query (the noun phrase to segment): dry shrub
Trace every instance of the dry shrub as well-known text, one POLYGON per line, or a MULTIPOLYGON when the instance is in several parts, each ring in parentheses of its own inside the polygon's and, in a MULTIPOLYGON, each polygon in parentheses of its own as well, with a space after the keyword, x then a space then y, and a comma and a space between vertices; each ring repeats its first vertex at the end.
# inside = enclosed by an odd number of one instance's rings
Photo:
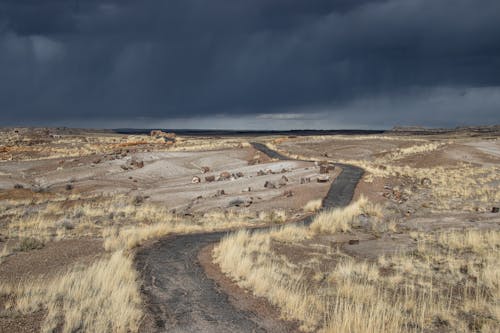
POLYGON ((315 199, 307 202, 303 209, 307 212, 314 212, 319 210, 322 206, 322 199, 315 199))
POLYGON ((362 214, 372 218, 376 221, 382 217, 382 208, 370 202, 364 197, 362 196, 359 200, 345 207, 330 209, 319 213, 314 219, 311 225, 311 230, 316 233, 334 233, 339 231, 344 232, 349 231, 354 221, 362 214))
POLYGON ((29 251, 43 248, 45 244, 41 241, 39 239, 33 238, 23 238, 20 242, 20 243, 16 249, 18 251, 27 252, 29 251))
POLYGON ((267 211, 262 211, 258 214, 258 218, 262 221, 264 221, 268 223, 275 223, 280 224, 278 223, 283 223, 286 221, 287 217, 286 211, 281 209, 277 209, 273 210, 267 211))
POLYGON ((249 226, 265 223, 281 223, 285 221, 287 213, 283 210, 277 210, 264 214, 255 215, 247 210, 229 210, 227 211, 213 211, 205 213, 201 218, 193 220, 180 219, 172 217, 161 222, 149 224, 140 224, 121 227, 114 226, 103 230, 104 246, 107 251, 111 251, 121 249, 130 249, 135 247, 150 239, 155 239, 174 234, 183 234, 199 232, 208 232, 227 229, 227 228, 249 226))
POLYGON ((16 286, 1 284, 0 288, 1 294, 13 294, 15 298, 14 308, 23 313, 28 313, 42 309, 46 310, 47 314, 42 325, 42 332, 52 332, 62 323, 62 332, 137 332, 142 315, 141 308, 141 300, 137 280, 137 275, 133 266, 132 258, 121 252, 116 252, 108 258, 100 260, 85 268, 76 267, 47 281, 22 282, 16 286))
POLYGON ((180 233, 199 232, 204 230, 204 228, 197 225, 177 224, 166 222, 161 223, 156 223, 151 225, 131 226, 125 227, 121 229, 116 228, 108 228, 103 231, 103 235, 105 238, 104 245, 105 251, 112 251, 122 249, 131 249, 136 247, 148 240, 160 238, 173 233, 180 233))

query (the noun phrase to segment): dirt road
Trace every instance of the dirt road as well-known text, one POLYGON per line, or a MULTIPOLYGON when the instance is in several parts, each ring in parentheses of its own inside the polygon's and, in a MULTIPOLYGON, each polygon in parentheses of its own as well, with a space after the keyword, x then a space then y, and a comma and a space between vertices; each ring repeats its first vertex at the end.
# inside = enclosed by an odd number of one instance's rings
MULTIPOLYGON (((262 318, 253 312, 243 311, 233 306, 229 300, 228 296, 220 291, 216 283, 208 278, 199 263, 197 257, 200 250, 209 244, 219 241, 227 232, 219 232, 176 236, 168 237, 140 250, 136 257, 137 266, 144 279, 143 293, 150 315, 154 318, 147 318, 143 331, 160 332, 281 332, 287 332, 289 327, 285 323, 267 318, 262 318)), ((348 165, 339 165, 343 171, 334 181, 324 201, 324 208, 341 207, 347 205, 351 200, 356 186, 363 173, 362 169, 348 165)), ((289 159, 259 143, 251 143, 254 147, 273 158, 284 159, 289 159)), ((307 219, 301 223, 310 223, 311 219, 307 219)))

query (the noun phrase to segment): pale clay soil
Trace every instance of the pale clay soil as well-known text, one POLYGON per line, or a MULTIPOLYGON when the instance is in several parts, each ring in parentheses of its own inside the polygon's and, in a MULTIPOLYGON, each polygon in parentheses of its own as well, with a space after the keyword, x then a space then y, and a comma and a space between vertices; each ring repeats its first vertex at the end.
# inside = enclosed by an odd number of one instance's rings
POLYGON ((0 163, 0 189, 11 189, 16 184, 20 184, 27 188, 36 185, 44 186, 52 191, 64 191, 65 184, 73 183, 75 193, 115 195, 119 194, 148 196, 151 202, 164 203, 167 208, 179 211, 188 208, 192 211, 201 211, 228 206, 232 199, 253 200, 250 209, 261 210, 272 208, 300 208, 308 201, 326 194, 328 183, 319 184, 315 182, 319 170, 311 163, 295 161, 282 161, 253 165, 247 163, 256 153, 252 148, 245 149, 202 152, 147 152, 133 153, 121 159, 109 160, 104 159, 98 164, 91 163, 101 158, 95 156, 89 161, 76 163, 71 161, 60 164, 61 159, 36 161, 6 162, 0 163), (233 174, 243 172, 243 177, 232 180, 215 181, 210 183, 205 181, 205 176, 216 176, 225 171, 233 174), (130 170, 124 170, 120 167, 132 159, 144 161, 144 168, 130 170), (289 179, 286 187, 271 189, 264 188, 265 181, 269 181, 277 184, 283 175, 289 179), (281 199, 285 190, 294 191, 294 196, 286 200, 281 199), (302 177, 312 177, 312 183, 298 186, 302 177), (256 176, 259 170, 271 170, 274 174, 256 176), (201 174, 201 166, 209 166, 210 172, 201 174), (193 176, 201 177, 201 183, 191 183, 193 176), (225 195, 216 196, 218 190, 223 190, 225 195))

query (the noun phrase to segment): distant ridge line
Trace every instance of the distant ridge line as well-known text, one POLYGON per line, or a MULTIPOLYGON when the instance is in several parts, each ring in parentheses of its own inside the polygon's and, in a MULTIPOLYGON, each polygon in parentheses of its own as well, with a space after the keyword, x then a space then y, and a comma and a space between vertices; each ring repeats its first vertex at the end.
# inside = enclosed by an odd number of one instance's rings
POLYGON ((121 134, 149 134, 151 130, 158 129, 169 132, 175 132, 176 134, 190 136, 239 136, 243 135, 248 136, 275 135, 293 135, 297 136, 320 135, 343 134, 349 135, 370 134, 380 134, 386 132, 383 130, 361 130, 357 129, 339 130, 263 130, 215 130, 193 129, 173 129, 157 128, 145 129, 123 128, 116 129, 113 129, 114 132, 121 134))

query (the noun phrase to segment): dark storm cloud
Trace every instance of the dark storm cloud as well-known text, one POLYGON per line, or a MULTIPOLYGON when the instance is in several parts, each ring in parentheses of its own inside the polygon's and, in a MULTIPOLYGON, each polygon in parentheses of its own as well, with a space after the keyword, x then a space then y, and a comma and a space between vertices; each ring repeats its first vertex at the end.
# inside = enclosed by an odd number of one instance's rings
POLYGON ((402 0, 383 1, 223 0, 149 0, 139 1, 0 0, 0 122, 7 124, 47 124, 64 122, 75 126, 90 119, 102 125, 117 123, 133 126, 174 118, 201 118, 214 115, 237 116, 268 121, 257 114, 276 114, 275 120, 289 121, 287 114, 315 114, 321 125, 321 118, 344 119, 346 124, 388 126, 394 121, 435 125, 499 121, 500 51, 500 2, 496 0, 402 0), (428 108, 419 112, 417 106, 428 108))

